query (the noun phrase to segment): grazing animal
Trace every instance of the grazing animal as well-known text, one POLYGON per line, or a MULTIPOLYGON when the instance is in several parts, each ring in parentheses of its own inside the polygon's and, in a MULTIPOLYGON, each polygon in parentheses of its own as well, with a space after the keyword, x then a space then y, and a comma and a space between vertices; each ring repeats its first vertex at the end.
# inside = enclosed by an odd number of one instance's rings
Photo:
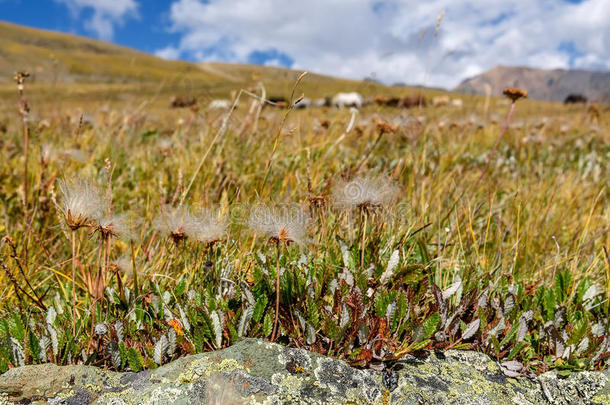
POLYGON ((432 98, 432 105, 436 107, 443 106, 449 104, 450 100, 449 96, 445 95, 441 96, 436 96, 432 98))
POLYGON ((564 100, 564 104, 574 104, 581 103, 585 104, 588 100, 587 99, 584 95, 580 94, 569 94, 564 100))
POLYGON ((212 100, 208 106, 208 108, 213 110, 216 109, 223 109, 225 110, 230 108, 231 104, 229 100, 225 99, 214 99, 216 100, 212 100))
POLYGON ((400 98, 396 97, 376 96, 373 100, 374 103, 380 106, 397 107, 401 100, 400 98))
POLYGON ((400 99, 399 103, 398 101, 397 107, 402 108, 409 108, 421 106, 424 107, 428 104, 425 98, 421 95, 416 95, 414 96, 406 96, 400 99))
POLYGON ((451 100, 451 106, 455 108, 461 109, 463 107, 463 103, 462 99, 458 98, 455 98, 451 100))
POLYGON ((268 101, 263 104, 264 107, 269 106, 280 108, 286 108, 290 105, 288 101, 285 97, 281 96, 271 96, 266 99, 266 101, 268 101))
POLYGON ((288 103, 288 101, 285 97, 281 96, 270 96, 272 97, 268 97, 267 100, 272 103, 288 103))
POLYGON ((171 101, 170 104, 171 108, 183 108, 190 107, 196 104, 196 99, 195 97, 185 96, 174 96, 171 101))
POLYGON ((331 97, 326 97, 322 98, 319 98, 313 101, 313 106, 316 107, 327 107, 331 105, 331 97))
POLYGON ((299 103, 294 104, 293 108, 298 109, 304 109, 312 106, 312 100, 309 98, 305 98, 307 97, 303 98, 298 102, 299 103))
POLYGON ((361 108, 363 104, 363 99, 362 95, 356 92, 351 92, 347 93, 337 93, 332 99, 332 106, 339 108, 348 107, 352 107, 361 108))

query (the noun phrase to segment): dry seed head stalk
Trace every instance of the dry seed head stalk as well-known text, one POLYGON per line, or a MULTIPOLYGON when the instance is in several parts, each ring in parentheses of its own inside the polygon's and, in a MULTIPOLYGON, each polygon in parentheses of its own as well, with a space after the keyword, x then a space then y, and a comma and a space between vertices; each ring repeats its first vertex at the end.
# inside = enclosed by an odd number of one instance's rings
POLYGON ((190 215, 190 220, 186 225, 185 232, 188 237, 203 243, 210 245, 216 242, 223 240, 226 236, 227 225, 219 219, 209 210, 202 210, 201 212, 195 215, 190 215))
POLYGON ((107 239, 111 237, 120 238, 129 240, 133 239, 133 235, 128 216, 125 214, 119 214, 117 215, 105 216, 99 219, 95 230, 99 232, 103 239, 107 239))
POLYGON ((17 83, 19 91, 23 91, 23 87, 25 80, 25 79, 30 77, 30 75, 28 72, 20 71, 18 73, 17 71, 13 77, 13 80, 17 83))
POLYGON ((126 256, 122 256, 111 265, 113 269, 118 270, 124 273, 127 277, 128 278, 132 278, 133 276, 133 263, 130 257, 126 256))
POLYGON ((440 30, 440 27, 445 14, 445 10, 442 10, 437 19, 434 36, 437 37, 440 30))
POLYGON ((399 188, 391 179, 383 177, 357 177, 349 181, 340 181, 333 189, 333 196, 334 206, 341 210, 348 210, 356 208, 361 209, 372 209, 385 207, 395 200, 399 192, 399 188))
POLYGON ((177 244, 185 239, 189 236, 187 233, 187 229, 192 229, 192 225, 193 219, 189 211, 188 207, 183 206, 173 207, 167 205, 162 208, 161 213, 155 220, 153 224, 154 229, 168 236, 177 244))
POLYGON ((376 119, 375 122, 377 129, 380 134, 389 133, 395 133, 399 126, 395 125, 391 124, 391 123, 380 119, 376 119))
POLYGON ((77 178, 68 181, 62 180, 59 181, 59 188, 61 199, 60 209, 64 216, 66 223, 71 230, 76 230, 82 227, 88 227, 93 226, 95 220, 101 217, 106 210, 106 203, 99 188, 90 182, 77 178))
POLYGON ((312 208, 320 209, 325 207, 328 199, 328 197, 323 195, 312 195, 314 196, 309 196, 307 199, 309 206, 312 208))
POLYGON ((298 205, 294 204, 271 206, 261 204, 254 207, 251 211, 249 219, 249 225, 255 232, 264 234, 268 237, 270 243, 281 244, 288 246, 293 242, 299 245, 303 245, 307 243, 307 231, 310 221, 309 214, 298 205))
POLYGON ((53 161, 56 156, 56 152, 52 145, 48 144, 43 144, 40 149, 40 159, 41 163, 43 166, 47 166, 53 161))
POLYGON ((516 88, 507 88, 503 90, 503 94, 508 98, 514 103, 515 102, 521 98, 527 98, 528 94, 527 90, 514 87, 516 88))
POLYGON ((172 139, 168 138, 160 138, 157 143, 157 147, 161 155, 165 156, 165 157, 169 155, 172 151, 173 147, 173 143, 172 139))

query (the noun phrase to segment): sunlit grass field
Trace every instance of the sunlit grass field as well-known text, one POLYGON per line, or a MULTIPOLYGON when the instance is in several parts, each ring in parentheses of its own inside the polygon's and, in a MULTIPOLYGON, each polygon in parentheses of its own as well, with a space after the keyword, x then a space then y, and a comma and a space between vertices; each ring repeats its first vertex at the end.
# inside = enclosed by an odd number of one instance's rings
MULTIPOLYGON (((0 247, 0 369, 41 362, 93 364, 118 370, 152 368, 184 355, 227 347, 243 336, 259 337, 341 358, 356 366, 381 368, 394 359, 428 349, 470 349, 482 351, 502 362, 513 360, 509 372, 523 374, 557 368, 563 371, 606 368, 610 351, 609 324, 610 257, 603 247, 610 247, 610 114, 607 106, 570 106, 519 99, 506 132, 491 155, 510 108, 509 99, 461 95, 463 108, 430 105, 405 109, 368 105, 359 110, 330 108, 284 109, 262 104, 250 94, 291 96, 293 86, 279 86, 254 74, 247 87, 196 90, 190 84, 38 85, 24 88, 31 110, 26 116, 28 132, 27 183, 25 179, 24 129, 16 86, 3 86, 0 119, 0 232, 5 237, 0 247), (70 192, 103 208, 75 227, 70 217, 83 201, 70 205, 70 192), (169 109, 171 94, 194 94, 200 100, 195 108, 169 109), (232 100, 235 110, 209 110, 206 105, 216 96, 232 100)), ((293 98, 330 96, 339 89, 305 77, 295 86, 293 98)), ((358 89, 366 95, 414 94, 419 91, 372 85, 358 89)), ((424 91, 427 98, 440 93, 424 91)))

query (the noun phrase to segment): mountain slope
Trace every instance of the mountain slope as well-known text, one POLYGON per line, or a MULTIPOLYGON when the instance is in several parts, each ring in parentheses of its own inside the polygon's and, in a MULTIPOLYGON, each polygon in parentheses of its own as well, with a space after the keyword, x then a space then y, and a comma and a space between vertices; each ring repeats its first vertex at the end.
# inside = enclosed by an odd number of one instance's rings
MULTIPOLYGON (((163 87, 167 91, 194 95, 205 94, 226 96, 234 89, 249 88, 259 80, 265 84, 268 96, 273 95, 289 96, 294 83, 300 72, 288 69, 264 66, 221 63, 193 63, 165 60, 143 52, 105 42, 77 36, 26 27, 0 21, 0 85, 13 85, 12 78, 15 71, 28 71, 31 75, 30 84, 75 84, 84 89, 100 83, 112 88, 109 84, 125 86, 131 89, 151 89, 163 87)), ((405 89, 393 89, 381 84, 350 80, 310 73, 298 88, 295 97, 304 92, 309 97, 319 97, 329 95, 336 91, 359 91, 366 94, 405 92, 405 89)))
POLYGON ((187 74, 194 80, 201 81, 214 79, 216 77, 203 71, 191 63, 164 60, 148 54, 131 49, 87 38, 25 27, 3 22, 0 22, 0 83, 10 82, 14 71, 23 70, 32 73, 32 81, 43 82, 121 82, 119 83, 154 81, 187 74))
POLYGON ((548 70, 523 67, 516 67, 498 66, 482 74, 466 80, 453 90, 460 92, 474 94, 485 94, 485 84, 491 85, 492 95, 499 95, 503 88, 514 86, 522 87, 528 90, 530 98, 542 100, 557 101, 563 101, 568 94, 583 94, 590 100, 610 101, 610 72, 597 72, 578 70, 564 70, 560 69, 548 70))

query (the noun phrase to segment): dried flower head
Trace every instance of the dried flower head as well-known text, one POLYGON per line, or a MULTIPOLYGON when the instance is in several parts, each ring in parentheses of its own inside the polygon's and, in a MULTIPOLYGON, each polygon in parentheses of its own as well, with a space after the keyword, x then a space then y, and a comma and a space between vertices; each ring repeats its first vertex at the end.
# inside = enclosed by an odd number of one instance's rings
POLYGON ((527 98, 528 94, 527 90, 519 88, 508 88, 504 89, 503 94, 513 102, 513 103, 517 101, 518 99, 523 98, 527 98))
POLYGON ((56 156, 56 152, 52 145, 48 144, 45 144, 41 146, 40 153, 40 160, 42 165, 46 166, 50 164, 50 162, 54 160, 56 156))
POLYGON ((112 266, 125 274, 128 278, 132 278, 133 276, 133 263, 130 257, 126 256, 122 256, 112 264, 112 266))
POLYGON ((308 203, 311 208, 324 208, 328 199, 328 197, 323 195, 312 195, 307 198, 308 203))
POLYGON ((187 238, 187 229, 192 229, 192 224, 193 220, 188 208, 184 206, 172 207, 167 205, 162 208, 161 213, 154 221, 153 225, 156 230, 167 235, 177 244, 187 238))
POLYGON ((21 71, 14 73, 13 80, 17 83, 19 91, 23 91, 23 85, 25 81, 25 79, 30 77, 30 76, 29 72, 21 71))
POLYGON ((398 127, 397 125, 393 125, 392 123, 379 119, 377 119, 373 122, 375 122, 377 130, 380 134, 389 133, 393 133, 397 131, 398 127))
POLYGON ((172 139, 168 138, 160 138, 157 142, 157 147, 160 153, 164 156, 168 156, 171 152, 173 148, 173 143, 172 139))
POLYGON ((73 161, 82 163, 86 161, 87 157, 81 150, 77 149, 67 149, 65 150, 60 152, 59 154, 63 159, 68 160, 68 159, 73 160, 73 161))
POLYGON ((97 222, 96 227, 96 231, 100 232, 100 235, 105 239, 112 237, 130 240, 133 238, 133 233, 129 218, 126 214, 119 214, 117 215, 110 215, 101 217, 97 222))
POLYGON ((82 227, 92 226, 95 219, 100 218, 106 210, 106 202, 102 196, 101 190, 93 184, 87 181, 77 178, 68 181, 60 180, 59 185, 59 189, 61 197, 61 203, 60 208, 63 214, 67 224, 72 230, 76 230, 82 227))
POLYGON ((188 237, 198 241, 209 245, 219 241, 225 238, 227 228, 226 224, 222 221, 209 210, 202 210, 199 214, 190 214, 190 219, 186 225, 185 232, 188 237))
POLYGON ((333 188, 333 199, 335 207, 342 210, 347 210, 355 208, 362 209, 369 209, 380 208, 388 205, 397 197, 399 190, 397 186, 391 179, 383 177, 357 177, 349 181, 341 181, 333 188))
POLYGON ((295 204, 288 204, 273 206, 262 204, 254 206, 250 213, 249 222, 249 227, 256 232, 264 234, 268 237, 270 242, 273 243, 289 245, 294 242, 300 245, 307 243, 307 231, 310 220, 308 213, 301 207, 295 204))

